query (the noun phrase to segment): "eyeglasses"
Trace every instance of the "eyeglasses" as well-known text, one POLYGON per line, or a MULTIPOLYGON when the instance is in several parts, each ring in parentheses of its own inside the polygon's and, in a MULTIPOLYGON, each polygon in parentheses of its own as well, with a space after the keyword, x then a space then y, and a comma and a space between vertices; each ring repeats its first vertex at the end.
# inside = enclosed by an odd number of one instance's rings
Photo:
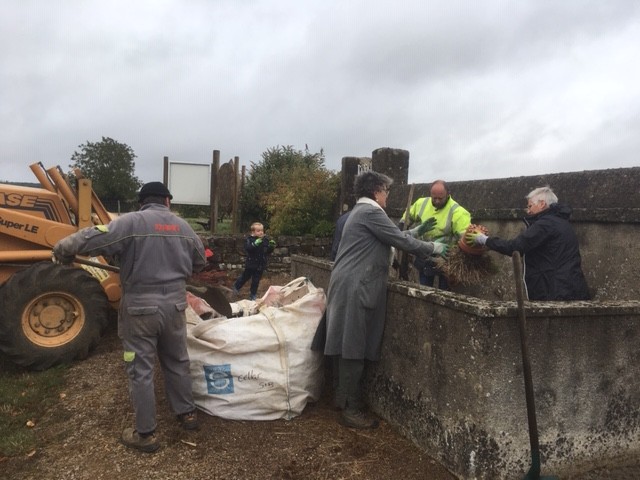
POLYGON ((537 205, 538 205, 542 202, 539 200, 537 201, 528 203, 526 210, 530 210, 537 205))
POLYGON ((382 187, 381 191, 385 192, 385 193, 389 194, 390 188, 388 187, 382 187))

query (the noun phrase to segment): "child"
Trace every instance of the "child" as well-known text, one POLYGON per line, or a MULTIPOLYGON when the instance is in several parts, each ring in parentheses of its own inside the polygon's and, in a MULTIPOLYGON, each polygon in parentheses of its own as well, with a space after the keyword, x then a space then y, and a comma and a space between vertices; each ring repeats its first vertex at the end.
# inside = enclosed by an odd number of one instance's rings
POLYGON ((251 235, 246 237, 245 242, 246 259, 245 268, 243 272, 234 284, 233 291, 234 296, 238 295, 239 291, 250 277, 251 279, 250 293, 249 300, 256 300, 257 291, 260 280, 267 264, 267 256, 272 253, 276 245, 275 241, 270 239, 265 235, 263 224, 256 222, 251 225, 251 235))

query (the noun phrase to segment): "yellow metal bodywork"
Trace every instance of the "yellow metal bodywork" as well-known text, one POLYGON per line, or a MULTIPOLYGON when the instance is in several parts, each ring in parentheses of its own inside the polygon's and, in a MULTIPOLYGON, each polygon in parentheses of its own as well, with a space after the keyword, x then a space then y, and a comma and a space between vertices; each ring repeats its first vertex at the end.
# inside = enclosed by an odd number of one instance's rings
MULTIPOLYGON (((91 187, 91 181, 76 171, 77 183, 76 192, 71 188, 67 180, 58 167, 46 169, 39 162, 29 166, 42 185, 42 189, 5 184, 0 184, 0 285, 4 283, 18 270, 23 268, 27 264, 51 259, 51 250, 58 241, 82 228, 98 224, 108 224, 114 217, 104 207, 91 187)), ((117 273, 100 269, 94 266, 79 265, 100 281, 110 303, 116 307, 121 297, 120 279, 117 273)), ((102 257, 93 257, 92 261, 105 265, 109 263, 102 257)))

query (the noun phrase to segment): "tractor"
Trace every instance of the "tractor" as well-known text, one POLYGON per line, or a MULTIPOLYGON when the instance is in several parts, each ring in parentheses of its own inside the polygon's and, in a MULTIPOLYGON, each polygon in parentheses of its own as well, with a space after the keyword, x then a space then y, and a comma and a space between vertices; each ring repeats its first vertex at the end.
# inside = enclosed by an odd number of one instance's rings
POLYGON ((103 257, 77 257, 71 267, 54 264, 51 260, 51 251, 56 242, 82 228, 98 224, 108 224, 115 216, 106 210, 92 188, 90 179, 84 178, 79 170, 74 171, 75 181, 72 188, 70 180, 59 167, 45 168, 40 162, 29 165, 42 188, 29 187, 0 183, 0 351, 16 364, 35 370, 43 370, 55 365, 86 357, 99 340, 110 319, 114 317, 121 295, 120 281, 117 266, 103 257))

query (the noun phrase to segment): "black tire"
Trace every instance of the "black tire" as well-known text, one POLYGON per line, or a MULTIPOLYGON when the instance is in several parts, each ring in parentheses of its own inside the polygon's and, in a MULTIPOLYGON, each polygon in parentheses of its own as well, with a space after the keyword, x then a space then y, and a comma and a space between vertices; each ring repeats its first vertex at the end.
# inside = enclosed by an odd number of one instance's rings
POLYGON ((90 350, 94 348, 99 340, 109 318, 109 306, 106 295, 97 280, 83 269, 57 265, 49 262, 40 262, 14 274, 0 290, 0 305, 4 306, 0 314, 0 350, 16 364, 36 370, 43 370, 58 364, 69 363, 73 360, 86 358, 90 350))

